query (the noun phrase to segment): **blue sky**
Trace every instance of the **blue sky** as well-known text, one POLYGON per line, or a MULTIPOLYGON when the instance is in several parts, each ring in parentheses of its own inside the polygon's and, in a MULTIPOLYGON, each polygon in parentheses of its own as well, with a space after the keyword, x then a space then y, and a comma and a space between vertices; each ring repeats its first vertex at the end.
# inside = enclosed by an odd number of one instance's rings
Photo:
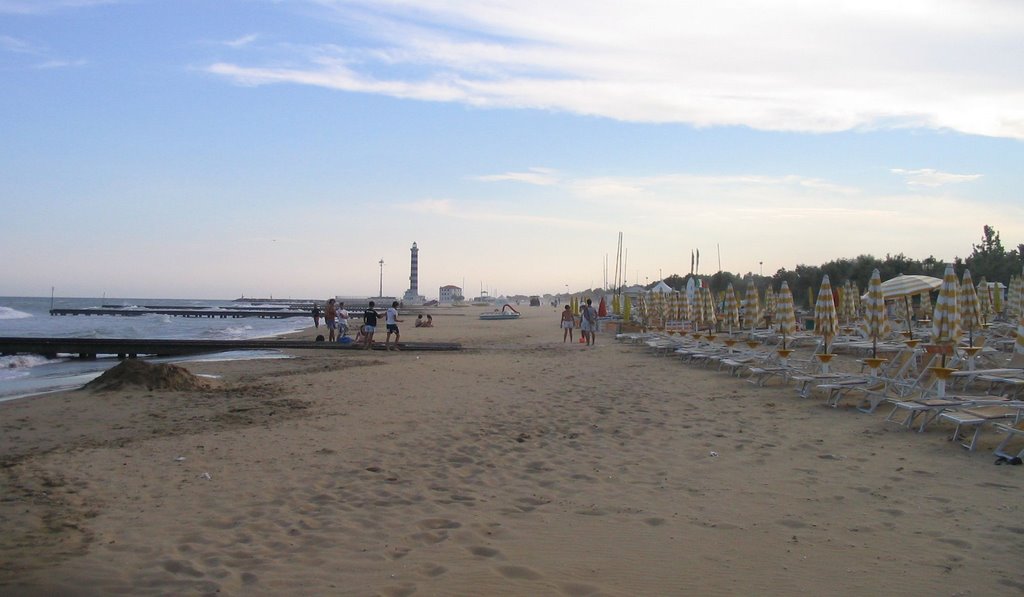
POLYGON ((986 223, 997 227, 1007 247, 1024 241, 1024 3, 1005 0, 872 2, 779 0, 767 11, 762 2, 613 1, 271 0, 0 0, 0 295, 42 295, 155 297, 320 296, 376 294, 384 259, 384 293, 399 296, 409 287, 409 246, 420 246, 420 292, 432 298, 445 283, 493 292, 530 294, 600 286, 614 263, 618 232, 623 232, 629 283, 690 271, 690 250, 701 249, 703 274, 722 268, 741 274, 864 254, 951 258, 968 255, 986 223))

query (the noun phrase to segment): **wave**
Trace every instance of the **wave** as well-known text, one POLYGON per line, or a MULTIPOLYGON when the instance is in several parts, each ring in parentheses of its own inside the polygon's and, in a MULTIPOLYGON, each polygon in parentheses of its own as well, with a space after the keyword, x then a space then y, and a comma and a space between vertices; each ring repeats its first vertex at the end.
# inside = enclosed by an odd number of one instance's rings
POLYGON ((24 319, 33 317, 32 314, 21 311, 8 307, 0 306, 0 320, 7 320, 24 319))
POLYGON ((40 355, 26 354, 18 354, 9 356, 0 356, 0 370, 4 370, 25 369, 47 364, 64 362, 64 359, 49 359, 40 355))

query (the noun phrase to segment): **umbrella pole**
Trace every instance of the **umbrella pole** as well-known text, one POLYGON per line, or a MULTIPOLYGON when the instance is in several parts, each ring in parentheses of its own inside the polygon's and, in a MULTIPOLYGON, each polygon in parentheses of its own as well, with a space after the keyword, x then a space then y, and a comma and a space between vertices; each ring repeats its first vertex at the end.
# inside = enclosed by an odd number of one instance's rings
POLYGON ((872 358, 877 358, 877 336, 872 335, 872 339, 873 343, 872 344, 872 358))

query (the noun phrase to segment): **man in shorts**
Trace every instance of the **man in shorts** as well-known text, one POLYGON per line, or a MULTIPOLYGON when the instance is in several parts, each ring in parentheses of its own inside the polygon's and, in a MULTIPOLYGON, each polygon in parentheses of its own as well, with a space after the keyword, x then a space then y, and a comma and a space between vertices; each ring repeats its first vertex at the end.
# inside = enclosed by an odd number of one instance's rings
POLYGON ((393 301, 392 306, 386 310, 386 323, 387 333, 385 345, 385 350, 391 350, 390 345, 390 340, 392 333, 395 335, 395 343, 394 350, 399 350, 398 345, 400 335, 398 323, 403 322, 403 320, 398 319, 398 313, 397 308, 400 302, 396 301, 393 301))
POLYGON ((363 332, 365 341, 364 346, 365 349, 371 349, 373 344, 373 338, 379 315, 374 309, 375 303, 372 299, 369 303, 368 307, 363 314, 363 332))
POLYGON ((328 342, 334 342, 337 326, 336 318, 337 316, 337 311, 334 297, 328 300, 324 314, 325 323, 329 331, 328 337, 328 342))
POLYGON ((596 342, 596 334, 598 327, 597 316, 598 318, 597 309, 592 306, 592 300, 588 298, 586 301, 586 305, 581 311, 581 333, 584 337, 587 346, 594 346, 596 342))

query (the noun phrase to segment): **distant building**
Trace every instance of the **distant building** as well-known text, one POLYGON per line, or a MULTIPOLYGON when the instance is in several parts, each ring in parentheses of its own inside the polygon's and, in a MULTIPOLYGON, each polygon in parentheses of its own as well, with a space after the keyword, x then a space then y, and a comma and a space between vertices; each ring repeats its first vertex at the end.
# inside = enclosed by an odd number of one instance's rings
POLYGON ((463 297, 463 293, 462 288, 454 285, 441 286, 439 290, 439 302, 442 304, 450 304, 456 302, 457 298, 463 297))

